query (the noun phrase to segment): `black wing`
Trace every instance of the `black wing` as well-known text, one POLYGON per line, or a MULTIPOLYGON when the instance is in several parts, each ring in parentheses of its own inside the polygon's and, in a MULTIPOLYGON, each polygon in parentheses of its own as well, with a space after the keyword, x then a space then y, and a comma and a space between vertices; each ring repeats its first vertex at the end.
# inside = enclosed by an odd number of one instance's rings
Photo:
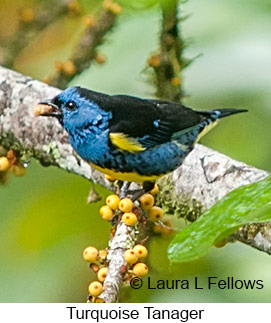
POLYGON ((204 118, 197 112, 182 105, 177 103, 157 100, 146 100, 128 96, 118 95, 116 96, 112 96, 112 104, 111 109, 113 117, 110 123, 110 133, 122 133, 137 140, 145 147, 151 147, 170 141, 173 135, 186 129, 199 124, 204 118))
MULTIPOLYGON (((181 131, 199 124, 205 118, 200 113, 177 103, 168 101, 143 99, 136 97, 124 95, 114 95, 112 96, 80 88, 79 92, 95 102, 103 109, 112 113, 112 118, 109 125, 110 134, 122 134, 122 139, 126 138, 133 145, 140 144, 144 147, 152 147, 170 141, 173 135, 181 131)), ((118 145, 115 140, 114 144, 118 145)))

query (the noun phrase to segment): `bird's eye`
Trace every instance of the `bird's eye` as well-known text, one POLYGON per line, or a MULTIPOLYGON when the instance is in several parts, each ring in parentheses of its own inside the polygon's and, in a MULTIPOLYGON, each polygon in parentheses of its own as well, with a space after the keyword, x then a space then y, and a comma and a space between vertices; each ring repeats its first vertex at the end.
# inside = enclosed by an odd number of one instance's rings
POLYGON ((77 107, 76 103, 72 101, 70 101, 66 103, 65 107, 69 110, 71 110, 71 111, 76 109, 77 107))

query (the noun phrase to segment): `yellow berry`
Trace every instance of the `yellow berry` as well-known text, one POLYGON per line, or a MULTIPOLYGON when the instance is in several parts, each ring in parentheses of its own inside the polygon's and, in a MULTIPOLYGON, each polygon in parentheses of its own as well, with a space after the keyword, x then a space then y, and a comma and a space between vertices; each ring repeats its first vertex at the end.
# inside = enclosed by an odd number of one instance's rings
POLYGON ((63 67, 63 62, 59 61, 55 61, 54 64, 56 70, 58 71, 62 71, 63 67))
POLYGON ((171 84, 176 87, 180 85, 181 81, 179 77, 174 77, 173 79, 172 77, 171 84))
POLYGON ((69 2, 68 7, 70 11, 72 14, 76 14, 76 15, 80 13, 80 5, 78 1, 76 0, 69 2))
POLYGON ((148 254, 148 251, 146 247, 142 245, 139 244, 137 245, 133 248, 133 250, 139 259, 140 258, 146 258, 148 254))
POLYGON ((160 61, 160 57, 157 55, 153 55, 149 58, 148 63, 148 65, 152 67, 157 67, 159 66, 161 62, 160 61))
POLYGON ((101 207, 99 211, 100 214, 103 219, 109 221, 112 219, 114 214, 111 208, 110 208, 106 205, 105 205, 101 207))
POLYGON ((148 211, 148 216, 151 221, 158 221, 163 215, 163 211, 160 207, 154 206, 148 211))
POLYGON ((132 200, 128 198, 125 198, 121 200, 119 204, 119 209, 123 212, 130 212, 133 208, 134 204, 132 200))
POLYGON ((154 196, 158 193, 159 189, 158 185, 156 183, 153 188, 149 193, 154 196))
POLYGON ((124 213, 122 216, 122 221, 127 225, 132 226, 136 224, 137 222, 137 217, 134 213, 128 212, 130 213, 124 213))
POLYGON ((149 210, 154 204, 154 197, 150 194, 146 193, 148 194, 143 194, 139 199, 142 209, 147 210, 149 210))
POLYGON ((105 0, 103 3, 103 5, 104 9, 109 10, 110 10, 111 7, 113 3, 112 0, 105 0))
POLYGON ((14 160, 16 157, 16 152, 14 150, 10 149, 7 154, 7 158, 10 160, 14 160))
POLYGON ((110 176, 110 175, 105 174, 106 181, 107 180, 111 182, 114 182, 116 179, 115 178, 110 176))
POLYGON ((21 164, 17 164, 19 165, 15 165, 12 167, 12 171, 15 176, 20 177, 21 177, 25 175, 27 169, 21 164))
POLYGON ((153 229, 154 233, 158 234, 162 234, 163 230, 162 226, 159 224, 155 224, 153 227, 153 229))
POLYGON ((95 24, 95 20, 94 16, 87 14, 89 15, 85 15, 83 18, 83 24, 84 24, 88 27, 93 26, 95 24))
POLYGON ((106 58, 102 53, 101 55, 100 53, 96 55, 95 58, 96 62, 99 64, 104 64, 106 62, 106 58))
POLYGON ((97 276, 99 280, 99 281, 103 282, 105 279, 108 272, 108 268, 106 267, 102 267, 104 268, 101 268, 98 272, 97 276))
POLYGON ((116 210, 117 209, 119 205, 120 199, 117 195, 113 194, 114 195, 110 195, 106 198, 106 202, 107 206, 113 210, 116 210))
POLYGON ((110 11, 115 14, 119 14, 122 10, 121 6, 120 5, 116 3, 111 0, 105 0, 103 3, 103 5, 104 9, 105 9, 109 11, 110 11))
POLYGON ((115 236, 116 230, 116 228, 112 228, 110 231, 110 239, 111 239, 115 236))
POLYGON ((169 227, 163 227, 162 230, 162 234, 167 235, 171 233, 172 233, 173 229, 169 227))
POLYGON ((146 276, 148 273, 148 268, 146 264, 142 263, 137 263, 133 268, 133 272, 136 276, 140 277, 142 276, 146 276))
POLYGON ((63 62, 62 70, 64 74, 68 76, 72 76, 76 74, 76 68, 74 62, 70 60, 63 62))
POLYGON ((133 264, 137 262, 138 258, 133 249, 129 249, 124 252, 124 257, 125 261, 129 264, 133 264))
POLYGON ((96 263, 91 263, 90 265, 90 269, 95 273, 97 274, 100 268, 96 263))
POLYGON ((164 222, 162 223, 158 223, 154 224, 153 229, 154 232, 158 234, 161 234, 166 235, 172 233, 173 229, 170 220, 166 219, 162 221, 164 222))
POLYGON ((0 172, 2 171, 6 171, 10 166, 10 165, 9 161, 7 157, 0 157, 0 172))
POLYGON ((46 83, 47 84, 51 83, 50 82, 50 77, 46 76, 48 77, 44 77, 42 80, 42 82, 46 83))
POLYGON ((101 249, 103 250, 99 250, 99 257, 101 260, 105 260, 107 256, 108 252, 106 249, 101 249))
POLYGON ((25 8, 27 9, 23 9, 20 14, 21 18, 22 21, 26 23, 29 23, 33 21, 35 17, 34 10, 31 8, 25 8))
MULTIPOLYGON (((38 105, 34 107, 33 111, 35 116, 39 116, 45 113, 50 113, 54 110, 53 109, 51 106, 44 104, 38 104, 38 105)), ((13 158, 9 158, 8 156, 8 158, 12 160, 12 159, 14 160, 16 159, 15 155, 13 158)))
POLYGON ((99 297, 95 299, 95 303, 105 303, 105 300, 101 298, 99 298, 99 297))
POLYGON ((103 290, 103 286, 100 282, 96 281, 93 281, 93 282, 89 284, 88 289, 89 294, 90 294, 95 297, 99 296, 102 292, 103 290))
POLYGON ((85 248, 83 252, 83 256, 84 260, 88 261, 89 262, 95 262, 97 260, 99 252, 98 251, 95 247, 90 246, 86 248, 85 248))
POLYGON ((122 8, 119 4, 115 3, 113 3, 110 8, 110 11, 115 14, 117 15, 117 14, 121 13, 122 9, 122 8))

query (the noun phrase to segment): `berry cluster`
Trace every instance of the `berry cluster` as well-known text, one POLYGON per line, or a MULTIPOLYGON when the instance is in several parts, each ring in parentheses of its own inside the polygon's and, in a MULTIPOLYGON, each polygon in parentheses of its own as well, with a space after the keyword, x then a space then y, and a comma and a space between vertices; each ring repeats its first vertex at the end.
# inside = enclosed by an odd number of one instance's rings
POLYGON ((126 198, 120 199, 118 195, 109 195, 106 199, 106 204, 100 208, 100 214, 102 218, 108 221, 112 220, 114 216, 119 216, 122 222, 129 226, 134 226, 138 221, 142 220, 144 221, 149 220, 153 222, 159 221, 163 217, 163 212, 161 208, 154 205, 154 197, 158 191, 158 186, 157 185, 148 193, 144 194, 140 197, 138 201, 133 202, 130 198, 126 198), (140 207, 143 212, 140 212, 139 207, 140 207))
POLYGON ((103 283, 106 277, 108 270, 107 262, 106 260, 107 254, 107 250, 105 249, 99 250, 92 246, 88 246, 90 247, 85 248, 83 252, 83 256, 84 260, 90 263, 90 268, 97 274, 97 278, 98 280, 91 282, 88 287, 88 291, 91 296, 92 303, 93 302, 100 302, 104 301, 100 298, 98 296, 102 293, 103 289, 103 283), (96 264, 96 262, 99 262, 99 265, 96 264))
MULTIPOLYGON (((109 195, 106 199, 106 204, 101 207, 99 211, 100 215, 104 220, 109 221, 114 225, 111 231, 111 237, 114 236, 116 230, 115 225, 122 222, 130 228, 136 225, 140 225, 151 224, 147 227, 152 227, 155 233, 164 233, 165 229, 165 225, 161 220, 163 213, 162 209, 155 205, 155 197, 158 192, 157 183, 152 190, 148 193, 143 194, 141 197, 134 201, 128 197, 122 198, 115 194, 109 195)), ((106 260, 107 254, 103 255, 101 259, 101 251, 99 251, 93 247, 89 247, 84 250, 83 256, 85 260, 91 263, 90 267, 97 275, 98 280, 90 283, 88 289, 90 296, 91 302, 103 301, 101 297, 99 297, 103 291, 103 283, 107 275, 109 262, 106 260), (101 263, 99 266, 95 263, 97 260, 101 263)), ((125 249, 123 255, 126 265, 121 269, 123 276, 123 281, 128 284, 133 277, 142 277, 148 275, 148 266, 144 263, 144 259, 148 256, 148 249, 143 244, 136 244, 133 248, 125 249)), ((114 181, 114 179, 106 176, 106 179, 110 181, 114 181)))
POLYGON ((105 0, 103 3, 103 5, 104 9, 109 11, 116 15, 121 13, 122 9, 122 8, 118 3, 114 2, 111 0, 105 0))
POLYGON ((76 67, 73 61, 72 60, 68 60, 63 62, 61 61, 56 61, 55 64, 55 69, 60 72, 67 76, 71 76, 75 75, 77 71, 76 72, 76 67))
MULTIPOLYGON (((88 286, 88 291, 90 295, 89 301, 97 303, 98 302, 105 302, 100 296, 103 291, 103 284, 106 278, 108 272, 107 251, 106 249, 100 250, 92 246, 86 247, 83 252, 83 256, 84 260, 90 263, 90 267, 95 274, 97 274, 97 280, 91 282, 88 286)), ((136 244, 133 249, 127 249, 124 253, 124 259, 127 264, 125 270, 125 274, 123 279, 125 283, 129 283, 130 279, 136 276, 141 277, 148 275, 148 266, 142 261, 148 256, 148 251, 146 247, 141 244, 136 244)))
MULTIPOLYGON (((161 54, 152 54, 149 58, 147 62, 148 66, 150 67, 157 72, 160 67, 161 67, 162 63, 162 59, 161 54)), ((181 81, 182 81, 179 75, 176 75, 171 78, 170 82, 173 87, 178 87, 181 85, 181 81)), ((178 66, 176 65, 177 70, 178 70, 178 66)))
POLYGON ((138 244, 132 249, 127 249, 124 253, 124 258, 126 262, 129 269, 128 269, 126 277, 123 279, 126 281, 130 281, 130 279, 134 276, 140 277, 145 276, 148 274, 148 268, 146 264, 141 261, 148 256, 148 251, 146 247, 140 244, 138 244))
POLYGON ((16 176, 21 177, 19 176, 24 176, 26 172, 26 168, 24 166, 20 161, 20 157, 18 153, 16 151, 12 150, 7 151, 0 147, 0 181, 5 183, 8 177, 8 173, 12 173, 16 176))

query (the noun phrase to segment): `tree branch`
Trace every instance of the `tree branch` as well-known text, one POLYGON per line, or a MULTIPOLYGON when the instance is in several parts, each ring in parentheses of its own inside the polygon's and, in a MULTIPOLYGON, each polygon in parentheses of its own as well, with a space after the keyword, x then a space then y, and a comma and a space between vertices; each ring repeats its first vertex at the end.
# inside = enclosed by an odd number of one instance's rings
MULTIPOLYGON (((253 183, 263 179, 270 174, 266 171, 258 169, 241 162, 234 160, 227 156, 200 145, 196 145, 195 149, 191 152, 185 160, 182 166, 169 175, 162 178, 159 182, 161 188, 158 203, 165 209, 167 214, 173 214, 179 217, 184 217, 190 221, 195 221, 201 213, 208 209, 229 192, 241 186, 253 183)), ((230 242, 239 241, 264 252, 271 254, 271 226, 269 221, 265 223, 255 223, 246 225, 242 227, 232 236, 228 239, 230 242)))
POLYGON ((100 16, 97 21, 93 20, 93 22, 88 26, 75 47, 71 56, 68 61, 60 66, 60 67, 53 76, 49 77, 49 84, 56 87, 64 89, 74 76, 80 74, 84 70, 90 66, 92 60, 96 58, 97 52, 96 53, 97 48, 103 41, 106 33, 112 29, 115 23, 116 16, 122 8, 115 6, 117 5, 113 3, 107 6, 105 1, 105 7, 100 14, 100 16))
POLYGON ((71 11, 70 6, 75 0, 61 0, 59 1, 51 0, 49 1, 45 1, 36 9, 29 8, 23 9, 21 13, 21 17, 18 29, 16 33, 7 41, 5 45, 6 51, 3 59, 2 64, 7 67, 12 68, 15 60, 18 55, 27 44, 42 30, 57 19, 71 11))
MULTIPOLYGON (((36 158, 44 165, 53 165, 84 177, 108 188, 113 187, 105 180, 103 175, 93 169, 77 155, 73 151, 68 141, 67 135, 56 121, 51 118, 38 118, 34 116, 33 109, 38 102, 58 94, 59 90, 40 82, 7 69, 0 67, 0 145, 8 149, 13 149, 19 152, 22 157, 28 159, 32 157, 36 158)), ((186 159, 183 165, 173 172, 159 180, 160 192, 158 201, 167 213, 187 218, 191 222, 203 211, 209 208, 226 194, 237 187, 258 181, 268 176, 268 172, 241 163, 201 145, 197 145, 186 159)), ((119 248, 115 245, 132 234, 126 230, 125 226, 119 225, 114 239, 111 243, 109 253, 112 261, 108 277, 105 283, 108 293, 105 297, 106 301, 116 300, 116 292, 121 282, 121 267, 123 263, 123 246, 119 248)), ((270 223, 256 223, 239 229, 233 238, 265 252, 271 253, 271 232, 270 223), (247 234, 252 231, 253 227, 253 234, 247 234)))
POLYGON ((0 145, 20 152, 22 157, 28 159, 33 157, 40 161, 42 165, 54 165, 68 171, 82 176, 95 182, 99 182, 103 185, 106 185, 102 175, 92 169, 89 165, 73 152, 72 148, 68 142, 67 135, 57 121, 51 119, 34 117, 33 109, 37 103, 46 98, 50 98, 59 93, 59 90, 48 86, 48 85, 4 68, 0 68, 0 145))
POLYGON ((134 246, 138 237, 137 231, 132 227, 130 227, 121 222, 117 225, 115 234, 113 238, 109 242, 109 252, 107 258, 109 262, 109 268, 104 284, 103 288, 103 292, 100 296, 105 302, 110 303, 117 302, 119 294, 119 289, 123 281, 124 275, 127 271, 126 264, 123 255, 126 249, 132 249, 134 246))
POLYGON ((182 55, 184 48, 184 43, 178 28, 178 0, 171 0, 169 1, 161 1, 162 23, 160 41, 160 48, 157 54, 151 56, 148 62, 150 67, 153 69, 153 80, 156 87, 156 96, 163 99, 179 102, 183 94, 180 72, 184 66, 184 60, 182 55))
POLYGON ((229 243, 230 242, 239 241, 248 245, 258 250, 263 251, 271 255, 271 222, 267 222, 263 223, 257 223, 246 225, 238 229, 238 230, 235 234, 228 238, 229 243))

